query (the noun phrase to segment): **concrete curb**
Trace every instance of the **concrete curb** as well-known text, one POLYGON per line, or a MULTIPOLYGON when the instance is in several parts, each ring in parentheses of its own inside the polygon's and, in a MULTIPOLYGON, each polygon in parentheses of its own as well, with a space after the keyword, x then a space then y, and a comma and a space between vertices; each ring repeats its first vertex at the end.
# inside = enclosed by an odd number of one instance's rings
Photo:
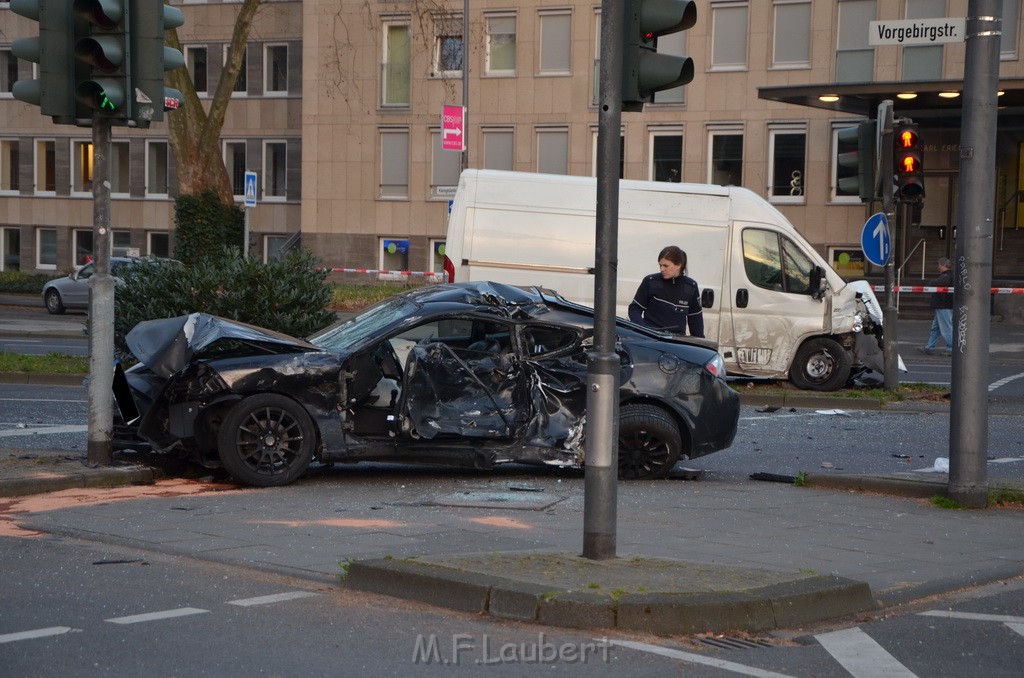
POLYGON ((127 466, 125 467, 106 467, 88 468, 78 471, 63 471, 51 474, 47 473, 15 478, 0 479, 0 497, 18 497, 59 491, 68 489, 122 486, 136 484, 153 484, 163 475, 156 469, 144 466, 127 466))
POLYGON ((87 374, 66 374, 46 373, 24 372, 0 372, 0 383, 13 384, 40 385, 81 386, 88 376, 87 374))

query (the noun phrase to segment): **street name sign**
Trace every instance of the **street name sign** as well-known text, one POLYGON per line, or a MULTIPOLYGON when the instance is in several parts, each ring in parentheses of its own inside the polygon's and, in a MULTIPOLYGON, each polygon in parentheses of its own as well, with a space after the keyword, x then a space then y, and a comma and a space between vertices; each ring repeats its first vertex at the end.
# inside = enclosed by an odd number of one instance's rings
POLYGON ((964 42, 965 38, 966 22, 965 18, 944 18, 937 18, 896 20, 870 21, 868 45, 921 45, 964 42))

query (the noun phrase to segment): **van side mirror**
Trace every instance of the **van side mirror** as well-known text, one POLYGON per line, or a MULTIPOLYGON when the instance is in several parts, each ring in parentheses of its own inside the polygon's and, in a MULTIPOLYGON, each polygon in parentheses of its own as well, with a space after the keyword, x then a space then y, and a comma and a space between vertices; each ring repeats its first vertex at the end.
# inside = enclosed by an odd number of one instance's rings
POLYGON ((702 308, 712 308, 714 303, 714 290, 705 288, 701 294, 701 304, 702 308))
POLYGON ((810 279, 811 296, 815 299, 822 299, 825 295, 826 281, 823 269, 817 265, 812 268, 810 279))

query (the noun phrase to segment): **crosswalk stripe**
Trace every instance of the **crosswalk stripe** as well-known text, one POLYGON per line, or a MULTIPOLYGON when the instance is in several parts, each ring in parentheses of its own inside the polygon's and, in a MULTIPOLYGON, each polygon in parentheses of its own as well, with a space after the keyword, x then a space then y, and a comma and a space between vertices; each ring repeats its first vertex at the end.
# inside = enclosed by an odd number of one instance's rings
POLYGON ((929 616, 971 620, 1001 622, 1009 624, 1012 623, 1024 623, 1024 617, 1017 616, 985 614, 979 613, 960 612, 944 610, 933 610, 925 612, 917 613, 922 616, 929 616))
POLYGON ((24 640, 46 637, 67 633, 73 630, 71 627, 58 626, 14 633, 0 635, 0 644, 24 640))
POLYGON ((907 669, 868 635, 856 627, 814 636, 827 652, 855 678, 872 678, 883 675, 889 678, 914 678, 915 674, 907 669))
POLYGON ((236 600, 228 601, 227 604, 242 606, 250 606, 268 604, 318 595, 316 593, 304 591, 289 592, 236 600))
POLYGON ((777 673, 705 656, 650 644, 623 640, 608 640, 613 645, 623 647, 684 661, 718 668, 740 674, 760 678, 791 678, 785 674, 777 673))
POLYGON ((205 613, 209 612, 208 610, 187 607, 150 613, 107 619, 103 621, 119 624, 131 624, 166 619, 205 613))

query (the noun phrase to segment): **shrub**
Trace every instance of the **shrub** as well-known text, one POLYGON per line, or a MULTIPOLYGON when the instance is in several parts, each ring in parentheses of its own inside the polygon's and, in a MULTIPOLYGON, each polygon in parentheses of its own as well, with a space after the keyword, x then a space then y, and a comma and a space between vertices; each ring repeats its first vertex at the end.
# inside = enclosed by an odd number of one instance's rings
POLYGON ((175 242, 174 257, 187 265, 192 265, 203 259, 221 252, 226 247, 241 247, 244 236, 244 212, 238 205, 221 203, 214 191, 208 189, 196 195, 182 195, 175 200, 175 242))
POLYGON ((130 357, 124 337, 138 322, 202 312, 259 326, 302 338, 334 321, 336 316, 328 307, 332 297, 332 287, 325 282, 327 271, 319 267, 316 259, 306 250, 291 251, 280 258, 265 264, 254 258, 244 257, 238 248, 225 248, 220 256, 202 258, 192 265, 182 265, 176 262, 147 262, 124 270, 125 285, 117 287, 115 298, 115 342, 117 351, 122 358, 130 357))
POLYGON ((31 293, 40 294, 45 283, 59 276, 52 274, 48 275, 30 274, 18 271, 4 271, 0 273, 0 292, 15 293, 31 293))

